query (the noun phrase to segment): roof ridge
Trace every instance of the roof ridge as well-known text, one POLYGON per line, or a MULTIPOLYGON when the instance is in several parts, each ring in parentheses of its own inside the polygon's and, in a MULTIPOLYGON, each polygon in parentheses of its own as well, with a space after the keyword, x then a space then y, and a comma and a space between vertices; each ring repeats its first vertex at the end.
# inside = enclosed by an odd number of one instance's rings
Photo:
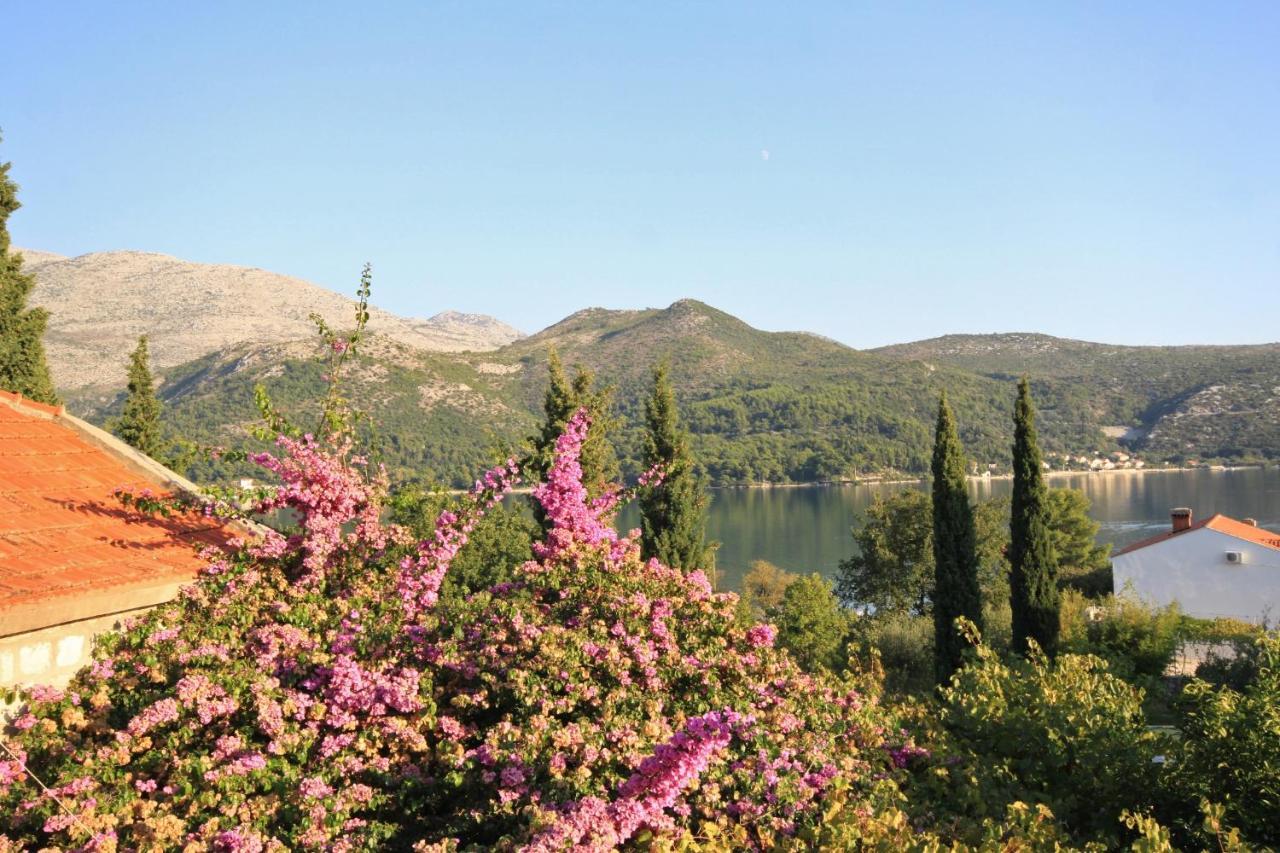
POLYGON ((1167 530, 1161 533, 1133 543, 1113 553, 1113 558, 1127 554, 1173 538, 1186 533, 1204 528, 1241 540, 1280 550, 1280 533, 1246 523, 1219 512, 1214 513, 1195 522, 1185 529, 1177 530, 1167 530))
POLYGON ((24 398, 22 394, 15 392, 0 390, 0 399, 17 410, 30 409, 43 415, 57 416, 65 412, 65 407, 61 405, 51 405, 24 398))

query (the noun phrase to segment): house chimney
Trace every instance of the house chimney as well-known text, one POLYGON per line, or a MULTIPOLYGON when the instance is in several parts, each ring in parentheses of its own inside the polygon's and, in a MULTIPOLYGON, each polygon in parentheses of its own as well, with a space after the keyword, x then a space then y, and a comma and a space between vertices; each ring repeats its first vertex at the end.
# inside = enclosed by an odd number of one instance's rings
POLYGON ((1189 529, 1192 523, 1192 511, 1190 508, 1183 507, 1171 509, 1172 532, 1176 533, 1189 529))
POLYGON ((1257 519, 1253 518, 1243 518, 1243 523, 1254 527, 1258 527, 1258 523, 1257 519))

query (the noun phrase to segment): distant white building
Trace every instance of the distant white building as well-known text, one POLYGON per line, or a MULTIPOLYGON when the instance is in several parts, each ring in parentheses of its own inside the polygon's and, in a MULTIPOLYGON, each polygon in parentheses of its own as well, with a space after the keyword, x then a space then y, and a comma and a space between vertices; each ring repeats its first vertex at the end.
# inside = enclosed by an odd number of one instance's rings
POLYGON ((1256 623, 1280 623, 1280 533, 1260 528, 1252 520, 1238 521, 1219 514, 1193 523, 1191 509, 1173 509, 1171 530, 1121 549, 1112 556, 1113 581, 1116 594, 1129 593, 1158 608, 1176 601, 1187 615, 1204 618, 1230 617, 1256 623))

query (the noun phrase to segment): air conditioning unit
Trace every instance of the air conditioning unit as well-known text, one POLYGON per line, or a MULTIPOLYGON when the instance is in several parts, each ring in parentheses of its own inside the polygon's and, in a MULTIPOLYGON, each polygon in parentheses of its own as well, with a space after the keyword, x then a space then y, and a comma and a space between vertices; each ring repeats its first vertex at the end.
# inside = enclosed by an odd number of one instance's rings
POLYGON ((1226 551, 1226 561, 1231 564, 1241 564, 1245 562, 1245 556, 1243 552, 1239 551, 1226 551))

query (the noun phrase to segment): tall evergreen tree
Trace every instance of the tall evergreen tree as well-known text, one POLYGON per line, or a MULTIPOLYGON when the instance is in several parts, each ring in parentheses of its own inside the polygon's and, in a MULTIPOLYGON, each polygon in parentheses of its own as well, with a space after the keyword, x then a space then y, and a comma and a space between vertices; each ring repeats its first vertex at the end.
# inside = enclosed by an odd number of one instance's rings
POLYGON ((944 392, 939 405, 932 464, 932 500, 934 571, 933 611, 935 626, 935 671, 938 684, 948 683, 952 674, 961 664, 966 643, 955 628, 955 618, 963 616, 982 628, 982 604, 978 574, 975 522, 966 487, 965 474, 966 464, 954 417, 944 392))
POLYGON ((157 457, 161 449, 161 404, 155 393, 154 382, 150 369, 147 337, 143 334, 131 355, 128 376, 128 392, 121 417, 114 425, 114 433, 131 446, 152 457, 157 457))
POLYGON ((663 362, 653 369, 653 392, 645 404, 646 431, 643 458, 645 469, 661 464, 666 474, 660 486, 643 490, 639 500, 642 524, 641 551, 645 559, 656 558, 665 564, 689 571, 702 570, 710 577, 714 577, 714 547, 706 543, 706 527, 709 498, 704 477, 691 456, 688 433, 681 427, 674 392, 669 378, 667 365, 663 362))
POLYGON ((1015 650, 1024 653, 1028 647, 1028 638, 1034 639, 1047 654, 1056 653, 1059 631, 1059 596, 1056 575, 1057 559, 1054 548, 1049 499, 1034 422, 1035 414, 1027 378, 1023 376, 1018 385, 1018 395, 1015 411, 1015 437, 1013 449, 1014 476, 1010 528, 1010 592, 1012 615, 1012 639, 1015 650))
POLYGON ((46 362, 43 341, 48 315, 43 309, 27 307, 27 302, 35 283, 34 276, 22 273, 22 255, 11 251, 7 221, 9 216, 21 206, 17 198, 18 185, 9 177, 10 163, 0 163, 0 389, 16 392, 31 400, 56 405, 58 401, 46 362))
MULTIPOLYGON (((538 476, 545 476, 553 460, 555 443, 569 419, 579 408, 586 407, 591 417, 591 424, 581 450, 580 461, 583 483, 591 497, 597 497, 619 477, 619 464, 609 436, 616 424, 611 411, 613 387, 595 388, 594 373, 581 366, 577 367, 572 382, 568 377, 558 353, 552 348, 548 358, 548 387, 544 400, 544 421, 537 435, 532 438, 531 466, 538 476)), ((540 523, 546 522, 535 501, 534 512, 540 523)))
POLYGON ((594 372, 581 365, 576 365, 572 386, 575 405, 569 416, 580 407, 585 407, 590 415, 591 423, 581 449, 579 461, 582 468, 582 480, 590 497, 594 498, 599 496, 620 479, 621 471, 616 451, 609 437, 618 427, 618 422, 613 413, 614 386, 596 387, 594 372))

